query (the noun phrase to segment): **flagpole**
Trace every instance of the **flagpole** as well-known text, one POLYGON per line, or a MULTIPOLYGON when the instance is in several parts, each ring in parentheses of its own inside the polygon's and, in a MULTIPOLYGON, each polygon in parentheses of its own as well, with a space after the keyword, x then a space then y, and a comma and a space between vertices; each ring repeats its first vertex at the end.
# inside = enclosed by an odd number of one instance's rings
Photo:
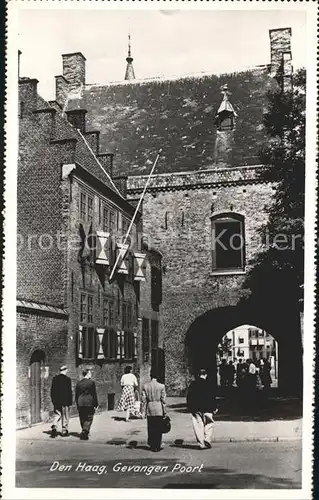
MULTIPOLYGON (((155 160, 149 175, 138 203, 135 209, 135 210, 134 214, 131 220, 122 244, 125 245, 126 242, 133 225, 143 199, 150 180, 152 175, 154 171, 160 155, 162 149, 160 149, 155 160)), ((109 281, 111 280, 115 271, 117 265, 120 258, 120 252, 119 252, 116 259, 114 266, 109 277, 109 281)))

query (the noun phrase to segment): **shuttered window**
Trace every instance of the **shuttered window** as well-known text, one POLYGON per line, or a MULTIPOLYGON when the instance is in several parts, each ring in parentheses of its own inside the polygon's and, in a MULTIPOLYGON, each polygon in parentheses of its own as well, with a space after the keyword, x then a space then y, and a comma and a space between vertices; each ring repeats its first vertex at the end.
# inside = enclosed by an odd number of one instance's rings
POLYGON ((147 318, 143 318, 142 321, 142 346, 143 358, 144 362, 148 362, 149 361, 150 347, 149 326, 149 319, 147 318))

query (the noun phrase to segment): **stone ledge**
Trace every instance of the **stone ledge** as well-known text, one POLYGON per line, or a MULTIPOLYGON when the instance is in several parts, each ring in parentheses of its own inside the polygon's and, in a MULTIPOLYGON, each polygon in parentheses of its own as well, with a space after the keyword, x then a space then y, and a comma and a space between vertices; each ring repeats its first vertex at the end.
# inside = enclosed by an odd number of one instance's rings
MULTIPOLYGON (((246 184, 267 183, 260 178, 260 173, 264 168, 263 164, 262 165, 247 166, 228 168, 223 168, 189 172, 175 172, 168 174, 154 174, 150 180, 147 190, 151 192, 158 191, 209 188, 213 187, 246 184)), ((141 192, 146 184, 148 176, 144 175, 140 176, 129 176, 127 181, 128 191, 131 194, 141 192)))

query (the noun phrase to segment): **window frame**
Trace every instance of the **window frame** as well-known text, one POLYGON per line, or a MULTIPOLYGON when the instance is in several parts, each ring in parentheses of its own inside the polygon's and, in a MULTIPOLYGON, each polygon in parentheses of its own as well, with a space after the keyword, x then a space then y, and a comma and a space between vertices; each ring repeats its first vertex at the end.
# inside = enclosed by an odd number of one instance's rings
POLYGON ((81 221, 85 222, 90 223, 93 221, 94 209, 94 195, 89 193, 82 188, 80 189, 79 206, 79 216, 81 221))
POLYGON ((142 317, 142 352, 143 360, 144 362, 148 362, 150 358, 151 347, 150 338, 150 322, 149 318, 142 317))
POLYGON ((97 360, 97 341, 96 337, 97 333, 94 323, 94 297, 93 293, 81 291, 80 292, 80 308, 79 313, 80 317, 79 325, 81 325, 82 335, 82 359, 93 360, 97 360))
POLYGON ((213 274, 220 274, 245 273, 246 265, 246 249, 245 226, 245 217, 238 213, 228 212, 226 213, 215 214, 210 217, 211 223, 211 269, 213 274), (213 242, 216 241, 216 227, 220 223, 232 223, 236 222, 240 224, 240 233, 243 244, 240 250, 241 262, 241 266, 227 267, 217 267, 217 249, 213 249, 213 242))

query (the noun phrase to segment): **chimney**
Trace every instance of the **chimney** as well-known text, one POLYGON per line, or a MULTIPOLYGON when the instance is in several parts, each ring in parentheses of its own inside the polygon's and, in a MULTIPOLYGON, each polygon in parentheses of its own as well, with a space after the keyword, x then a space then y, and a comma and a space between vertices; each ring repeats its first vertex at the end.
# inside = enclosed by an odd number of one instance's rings
POLYGON ((55 76, 55 98, 57 102, 61 107, 63 109, 67 100, 67 98, 69 90, 69 84, 67 80, 61 75, 57 75, 59 76, 55 76))
POLYGON ((113 177, 113 181, 115 185, 120 192, 123 196, 125 198, 127 198, 127 182, 128 176, 122 175, 123 176, 119 176, 113 177))
POLYGON ((290 54, 290 60, 291 58, 291 28, 281 28, 269 30, 271 58, 270 73, 272 77, 279 76, 283 69, 283 53, 290 54))
POLYGON ((18 82, 20 78, 20 60, 22 52, 19 50, 18 51, 18 82))
POLYGON ((102 153, 97 155, 97 158, 102 166, 110 176, 112 179, 113 175, 113 160, 114 154, 112 153, 102 153))
POLYGON ((92 150, 95 155, 98 155, 99 151, 99 141, 100 131, 89 131, 84 133, 85 137, 85 138, 92 150))
POLYGON ((44 108, 38 109, 33 111, 33 114, 38 117, 37 118, 38 122, 42 128, 47 134, 50 140, 53 140, 55 136, 56 120, 56 111, 55 109, 51 107, 46 107, 48 108, 44 108))
POLYGON ((86 133, 85 132, 86 124, 86 118, 85 116, 87 112, 87 110, 83 109, 74 109, 76 110, 72 110, 66 111, 68 121, 77 129, 79 129, 82 134, 86 133))
POLYGON ((37 109, 37 89, 38 79, 23 78, 19 78, 19 99, 20 109, 24 108, 23 109, 23 115, 29 114, 37 109))
POLYGON ((48 102, 50 106, 60 113, 61 115, 62 108, 60 104, 55 100, 49 100, 48 102))
POLYGON ((283 92, 287 92, 292 91, 292 85, 293 87, 292 80, 293 70, 292 63, 292 59, 291 52, 285 52, 283 53, 282 66, 282 90, 283 92))
POLYGON ((62 55, 63 63, 63 74, 64 78, 68 81, 70 86, 70 90, 76 90, 82 87, 85 83, 85 79, 86 67, 85 69, 86 60, 81 52, 76 52, 62 55))

